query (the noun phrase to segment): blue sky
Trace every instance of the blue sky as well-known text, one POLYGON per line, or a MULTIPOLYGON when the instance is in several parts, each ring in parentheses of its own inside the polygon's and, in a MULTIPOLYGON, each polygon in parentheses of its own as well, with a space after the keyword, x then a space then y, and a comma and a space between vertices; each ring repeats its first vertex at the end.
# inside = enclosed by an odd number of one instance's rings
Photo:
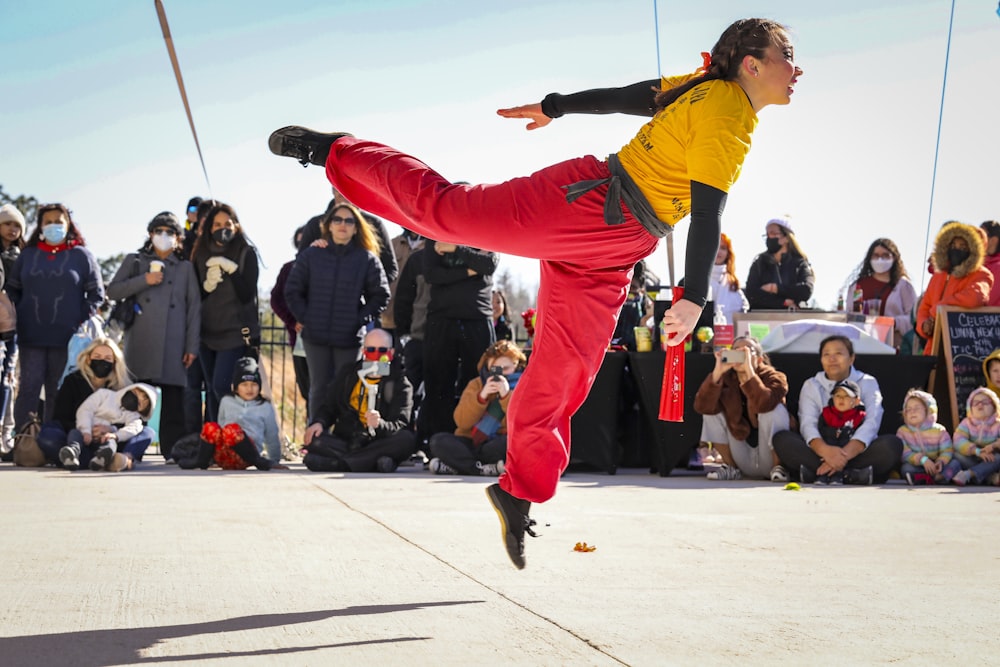
MULTIPOLYGON (((281 264, 292 257, 292 230, 325 206, 330 193, 322 171, 271 156, 265 142, 271 130, 290 123, 346 131, 409 151, 454 180, 495 183, 580 154, 606 155, 629 141, 643 121, 631 116, 566 117, 535 133, 495 115, 495 108, 540 100, 547 92, 626 84, 657 76, 656 33, 652 1, 514 0, 500 4, 445 0, 227 2, 164 0, 215 197, 234 205, 265 260, 260 287, 268 290, 281 264)), ((950 6, 948 0, 897 2, 847 0, 835 3, 717 1, 710 3, 659 2, 660 63, 664 74, 691 71, 732 19, 754 15, 774 18, 791 26, 803 75, 790 106, 765 108, 741 180, 731 191, 723 229, 734 238, 741 278, 761 249, 764 221, 776 214, 792 214, 800 242, 815 266, 819 306, 833 306, 838 289, 876 235, 896 240, 918 288, 922 282, 929 200, 950 6)), ((8 192, 68 203, 95 254, 105 256, 138 247, 149 219, 164 208, 180 213, 191 194, 208 194, 151 0, 38 1, 0 4, 5 35, 0 80, 0 182, 8 192)), ((1000 23, 993 0, 957 1, 932 226, 952 218, 972 223, 1000 218, 995 162, 1000 150, 1000 90, 994 74, 1000 70, 1000 23)), ((505 256, 500 264, 529 284, 538 282, 534 261, 505 256)), ((666 276, 666 255, 662 249, 650 259, 652 269, 666 276)), ((676 235, 679 249, 686 239, 686 221, 676 235)))

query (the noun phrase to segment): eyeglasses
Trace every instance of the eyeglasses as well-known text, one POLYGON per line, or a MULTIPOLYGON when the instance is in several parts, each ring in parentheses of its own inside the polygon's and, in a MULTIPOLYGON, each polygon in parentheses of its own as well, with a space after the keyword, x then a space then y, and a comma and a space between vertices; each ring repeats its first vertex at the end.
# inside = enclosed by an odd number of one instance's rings
POLYGON ((153 231, 154 235, 159 235, 163 234, 171 236, 177 236, 176 230, 169 228, 158 228, 153 231))
POLYGON ((348 226, 352 226, 356 224, 356 220, 354 217, 350 217, 330 216, 330 224, 343 224, 348 226))
POLYGON ((971 407, 984 407, 989 406, 993 404, 990 399, 984 399, 980 400, 976 400, 971 402, 971 407))
POLYGON ((375 347, 369 346, 364 348, 364 352, 371 354, 376 353, 383 354, 387 353, 390 349, 389 347, 375 347))

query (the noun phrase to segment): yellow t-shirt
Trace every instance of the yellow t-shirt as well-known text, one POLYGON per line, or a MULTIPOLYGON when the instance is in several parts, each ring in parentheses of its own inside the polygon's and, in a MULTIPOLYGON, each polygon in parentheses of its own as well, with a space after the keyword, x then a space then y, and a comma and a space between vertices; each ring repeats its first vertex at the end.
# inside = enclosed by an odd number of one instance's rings
MULTIPOLYGON (((618 154, 621 164, 637 184, 662 222, 673 226, 690 212, 690 181, 698 181, 727 193, 737 179, 751 144, 751 135, 757 124, 757 117, 746 94, 738 84, 731 81, 711 80, 694 87, 652 118, 618 154)), ((693 75, 662 79, 663 90, 674 87, 693 75)))

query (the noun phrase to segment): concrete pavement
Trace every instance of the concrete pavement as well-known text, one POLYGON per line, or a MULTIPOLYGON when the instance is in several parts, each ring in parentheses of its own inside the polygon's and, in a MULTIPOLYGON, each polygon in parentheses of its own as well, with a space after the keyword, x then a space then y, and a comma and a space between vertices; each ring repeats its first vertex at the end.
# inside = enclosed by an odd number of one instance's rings
POLYGON ((290 471, 181 471, 150 456, 137 470, 120 474, 0 467, 3 582, 0 586, 0 665, 186 665, 767 665, 786 661, 813 665, 911 665, 996 664, 1000 647, 998 589, 993 576, 1000 561, 1000 490, 980 488, 882 486, 814 488, 793 492, 767 482, 714 482, 686 474, 663 478, 635 470, 565 476, 555 500, 532 509, 542 537, 527 540, 528 568, 519 572, 508 562, 500 541, 498 522, 483 493, 490 479, 438 476, 406 467, 391 475, 315 474, 294 465, 290 471), (573 552, 575 542, 598 546, 592 553, 573 552))

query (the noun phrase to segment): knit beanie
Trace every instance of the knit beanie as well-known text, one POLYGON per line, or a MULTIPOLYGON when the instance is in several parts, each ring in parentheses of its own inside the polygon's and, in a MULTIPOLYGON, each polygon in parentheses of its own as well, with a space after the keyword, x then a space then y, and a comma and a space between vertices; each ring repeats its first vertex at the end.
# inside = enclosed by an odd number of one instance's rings
POLYGON ((257 360, 250 357, 241 357, 236 363, 232 383, 234 390, 240 383, 249 381, 255 383, 260 387, 262 383, 257 360))
POLYGON ((178 236, 183 236, 184 230, 176 215, 168 211, 165 211, 158 214, 151 220, 147 226, 147 232, 153 232, 153 229, 165 227, 173 229, 178 236))
POLYGON ((15 222, 19 225, 21 232, 21 238, 23 239, 26 234, 26 224, 23 214, 12 204, 8 203, 0 207, 0 223, 11 221, 15 222))

